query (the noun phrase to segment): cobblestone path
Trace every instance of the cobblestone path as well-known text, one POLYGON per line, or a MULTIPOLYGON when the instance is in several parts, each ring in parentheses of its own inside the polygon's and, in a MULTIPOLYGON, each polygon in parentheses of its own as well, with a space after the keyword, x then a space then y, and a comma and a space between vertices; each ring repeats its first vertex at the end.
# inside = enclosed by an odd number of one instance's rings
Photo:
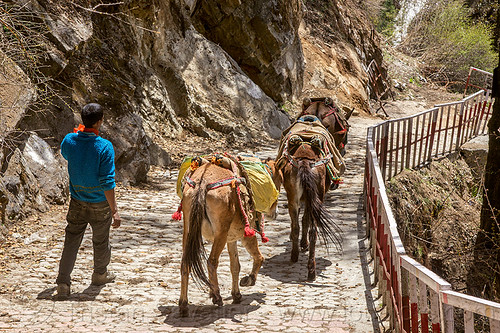
MULTIPOLYGON (((238 305, 231 305, 229 263, 226 250, 222 254, 218 273, 224 305, 220 308, 212 305, 207 293, 199 290, 191 280, 189 292, 190 317, 179 318, 177 303, 180 292, 180 271, 182 222, 172 221, 170 217, 179 201, 175 194, 176 170, 155 170, 150 173, 148 184, 141 187, 117 187, 119 206, 123 220, 122 227, 111 232, 112 254, 110 269, 117 274, 116 282, 102 287, 91 286, 92 252, 90 232, 86 233, 73 274, 72 294, 69 300, 57 302, 51 299, 56 289, 54 283, 63 242, 64 216, 66 207, 48 214, 50 223, 41 225, 37 233, 42 239, 26 241, 28 234, 17 234, 6 260, 0 278, 0 331, 33 332, 47 331, 60 332, 161 332, 165 331, 210 332, 377 332, 379 325, 370 278, 372 273, 366 246, 362 198, 366 127, 377 120, 353 118, 350 132, 344 184, 330 194, 327 204, 344 232, 343 253, 336 253, 334 249, 328 254, 322 244, 317 247, 317 279, 312 283, 307 282, 306 255, 302 253, 297 264, 290 264, 289 220, 283 189, 280 196, 279 217, 266 223, 266 234, 271 240, 260 246, 265 261, 255 286, 242 288, 243 302, 238 305)), ((240 277, 251 270, 250 257, 242 246, 238 248, 242 267, 240 277)), ((277 146, 261 149, 260 155, 275 157, 277 146)))

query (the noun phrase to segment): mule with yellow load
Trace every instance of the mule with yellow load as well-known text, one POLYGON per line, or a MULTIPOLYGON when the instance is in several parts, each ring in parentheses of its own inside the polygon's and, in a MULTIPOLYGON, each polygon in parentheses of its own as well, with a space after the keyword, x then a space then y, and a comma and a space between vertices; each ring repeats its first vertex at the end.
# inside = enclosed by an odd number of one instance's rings
POLYGON ((230 259, 230 267, 232 278, 232 286, 231 291, 233 303, 240 303, 242 298, 239 286, 250 286, 256 283, 257 275, 264 259, 259 249, 256 232, 260 234, 263 242, 269 241, 263 231, 264 215, 275 218, 278 194, 272 179, 273 162, 265 166, 259 161, 242 161, 228 154, 224 153, 184 159, 178 178, 178 194, 181 198, 181 203, 177 212, 173 214, 173 219, 180 219, 184 214, 183 251, 181 263, 181 290, 179 306, 181 316, 188 316, 188 283, 190 273, 198 283, 207 287, 213 303, 222 306, 223 302, 221 297, 217 275, 217 268, 219 264, 219 257, 226 244, 230 259), (237 247, 239 239, 253 259, 252 272, 239 281, 240 266, 237 247), (207 260, 203 238, 213 243, 207 260))

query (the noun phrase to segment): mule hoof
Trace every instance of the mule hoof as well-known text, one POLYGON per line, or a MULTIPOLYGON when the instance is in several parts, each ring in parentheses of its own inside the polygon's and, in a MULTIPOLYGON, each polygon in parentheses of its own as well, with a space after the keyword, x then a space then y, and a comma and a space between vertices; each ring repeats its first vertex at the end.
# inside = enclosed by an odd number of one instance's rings
POLYGON ((189 313, 189 311, 187 307, 180 307, 179 309, 179 313, 180 317, 188 317, 189 313))
POLYGON ((233 304, 240 304, 242 300, 242 296, 241 293, 238 292, 238 293, 232 295, 233 300, 233 304))
POLYGON ((298 261, 299 254, 298 252, 296 253, 292 252, 291 258, 291 262, 295 263, 296 262, 298 261))
POLYGON ((212 294, 210 295, 212 300, 212 301, 214 305, 223 306, 223 301, 221 296, 219 295, 212 294))
POLYGON ((223 302, 222 298, 213 298, 212 300, 213 304, 219 306, 223 306, 223 302))
POLYGON ((189 313, 188 306, 188 305, 187 301, 180 301, 179 304, 179 313, 181 317, 187 317, 189 313))
POLYGON ((240 286, 254 286, 256 281, 255 277, 254 277, 250 275, 243 277, 240 281, 240 286))
POLYGON ((306 244, 301 244, 301 252, 306 252, 309 248, 309 244, 305 243, 306 244))
POLYGON ((308 275, 307 281, 311 281, 310 282, 315 280, 316 278, 316 273, 314 272, 309 272, 308 275))

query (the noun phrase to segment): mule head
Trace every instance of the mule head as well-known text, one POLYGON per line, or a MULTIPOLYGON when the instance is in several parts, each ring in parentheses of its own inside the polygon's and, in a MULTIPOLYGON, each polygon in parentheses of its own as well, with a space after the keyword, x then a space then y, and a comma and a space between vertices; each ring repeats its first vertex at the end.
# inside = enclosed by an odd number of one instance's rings
POLYGON ((354 108, 345 114, 338 108, 332 98, 328 97, 324 98, 305 98, 303 99, 301 116, 306 115, 313 115, 320 119, 322 123, 330 133, 334 139, 336 148, 338 149, 342 156, 345 155, 345 146, 347 143, 347 134, 350 126, 347 121, 351 116, 354 110, 354 108))
POLYGON ((312 100, 311 99, 306 97, 306 98, 303 99, 302 106, 302 112, 304 113, 305 109, 306 111, 312 103, 312 100))
POLYGON ((351 117, 353 110, 352 110, 345 114, 337 107, 331 98, 325 98, 325 102, 318 106, 318 111, 317 113, 323 124, 328 130, 334 139, 336 148, 337 148, 343 157, 345 154, 345 147, 347 143, 347 139, 348 133, 350 126, 347 120, 351 117))

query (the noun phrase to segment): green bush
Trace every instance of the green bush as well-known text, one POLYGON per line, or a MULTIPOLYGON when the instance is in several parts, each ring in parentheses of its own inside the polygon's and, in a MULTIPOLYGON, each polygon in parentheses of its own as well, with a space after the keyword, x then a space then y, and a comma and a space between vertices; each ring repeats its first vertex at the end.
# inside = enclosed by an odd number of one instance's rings
POLYGON ((394 34, 395 26, 395 19, 398 13, 398 11, 395 6, 393 0, 384 0, 381 8, 380 15, 376 18, 374 23, 378 32, 382 33, 386 36, 390 37, 394 34))
POLYGON ((439 1, 427 6, 410 26, 410 33, 402 46, 403 50, 413 56, 420 56, 428 74, 432 73, 431 78, 441 82, 458 84, 464 83, 471 66, 491 72, 498 62, 498 54, 494 52, 491 43, 491 39, 493 35, 493 30, 491 26, 485 23, 473 22, 469 15, 469 8, 465 6, 463 1, 457 0, 450 1, 439 1))

